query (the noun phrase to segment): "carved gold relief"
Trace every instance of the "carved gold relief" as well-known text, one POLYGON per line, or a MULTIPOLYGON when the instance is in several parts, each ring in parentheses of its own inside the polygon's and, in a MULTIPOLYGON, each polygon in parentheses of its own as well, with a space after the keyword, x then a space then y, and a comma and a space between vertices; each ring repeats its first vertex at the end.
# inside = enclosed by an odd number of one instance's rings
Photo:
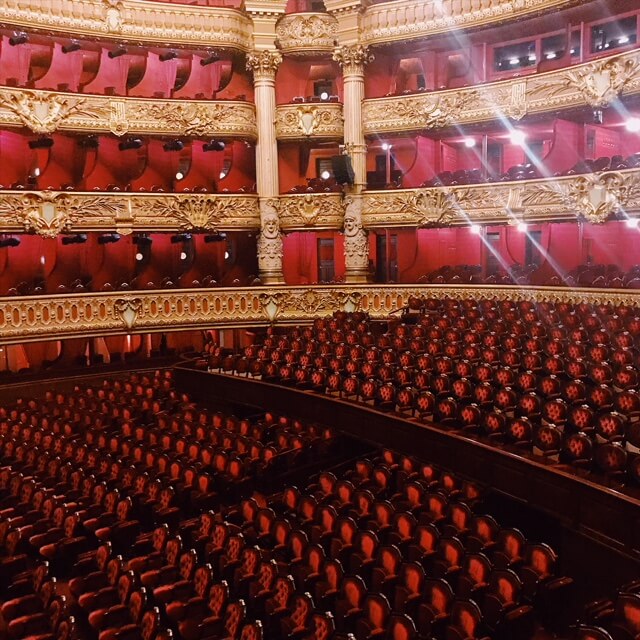
POLYGON ((253 51, 247 55, 246 60, 247 70, 252 71, 255 77, 261 77, 274 78, 278 68, 282 60, 282 56, 279 52, 270 50, 253 51))
POLYGON ((124 234, 130 233, 134 230, 241 229, 259 228, 258 200, 255 196, 205 194, 144 194, 57 192, 50 191, 34 192, 18 192, 2 191, 0 195, 0 230, 7 232, 32 231, 45 237, 54 237, 63 231, 116 230, 124 234))
POLYGON ((255 106, 248 102, 156 100, 128 98, 113 98, 95 95, 65 94, 47 91, 37 91, 2 87, 0 91, 0 126, 25 126, 38 134, 49 134, 57 130, 100 132, 110 132, 120 136, 130 133, 153 133, 196 136, 226 135, 253 138, 257 136, 255 106))
POLYGON ((553 110, 581 107, 586 105, 596 108, 606 106, 621 95, 631 95, 640 93, 640 51, 632 52, 561 70, 467 88, 365 100, 363 104, 363 127, 366 134, 373 135, 386 132, 413 131, 450 126, 453 122, 457 124, 492 121, 501 116, 517 120, 528 114, 549 112, 553 110))
POLYGON ((341 194, 305 194, 280 196, 277 201, 277 208, 281 226, 289 230, 296 228, 303 228, 311 226, 318 228, 341 228, 344 212, 341 194))
POLYGON ((637 306, 638 294, 631 290, 611 290, 506 286, 466 286, 444 285, 435 286, 393 285, 333 285, 327 286, 299 287, 278 286, 222 289, 192 289, 157 291, 138 291, 131 295, 123 296, 122 292, 51 295, 25 298, 15 297, 0 297, 0 344, 116 334, 124 335, 134 330, 141 333, 175 330, 267 325, 272 322, 297 323, 310 323, 319 316, 328 316, 337 310, 363 310, 375 318, 383 319, 405 307, 411 297, 428 297, 461 299, 481 297, 494 300, 521 300, 601 304, 605 303, 637 306))
POLYGON ((57 32, 64 36, 79 35, 94 39, 99 38, 127 39, 142 42, 203 47, 221 46, 245 51, 251 49, 252 37, 252 24, 249 18, 240 11, 222 7, 208 7, 165 2, 147 2, 143 0, 32 0, 28 2, 21 0, 3 0, 0 4, 0 23, 32 30, 45 30, 49 32, 57 32))
POLYGON ((336 18, 327 13, 295 13, 283 16, 276 25, 276 34, 278 47, 284 53, 313 54, 319 52, 329 52, 333 51, 338 30, 338 22, 336 18))
POLYGON ((344 129, 342 104, 337 103, 306 103, 291 105, 281 105, 276 108, 276 136, 281 139, 300 139, 308 137, 342 138, 344 129))
POLYGON ((361 40, 369 45, 415 38, 423 38, 430 35, 449 31, 453 29, 473 28, 483 25, 518 19, 533 12, 548 11, 567 7, 578 4, 580 0, 493 0, 489 1, 467 0, 397 0, 393 2, 375 3, 367 6, 361 20, 361 40))
POLYGON ((333 60, 339 63, 343 70, 343 75, 359 75, 363 73, 365 64, 373 61, 374 57, 367 46, 362 44, 354 44, 352 45, 344 45, 335 49, 333 55, 333 60))

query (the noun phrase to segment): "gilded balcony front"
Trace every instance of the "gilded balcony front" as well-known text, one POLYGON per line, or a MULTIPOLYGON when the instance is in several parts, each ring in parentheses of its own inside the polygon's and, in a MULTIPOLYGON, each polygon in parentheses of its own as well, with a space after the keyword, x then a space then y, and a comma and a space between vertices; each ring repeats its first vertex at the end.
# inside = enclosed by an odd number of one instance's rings
POLYGON ((353 311, 362 309, 375 319, 382 319, 406 307, 411 296, 461 299, 524 300, 599 304, 604 303, 638 305, 638 293, 631 290, 591 289, 475 285, 471 287, 452 285, 419 286, 411 285, 379 285, 339 286, 335 285, 304 287, 265 287, 222 289, 186 289, 182 290, 91 293, 0 298, 0 345, 57 339, 137 333, 267 325, 273 322, 289 324, 311 323, 318 317, 329 316, 337 310, 353 311))
POLYGON ((315 102, 311 103, 302 103, 279 105, 276 109, 276 136, 281 140, 330 139, 341 139, 344 134, 343 106, 339 103, 327 102, 315 102))
POLYGON ((245 51, 251 49, 253 25, 250 19, 238 10, 221 7, 207 7, 139 0, 29 0, 3 0, 0 4, 0 23, 21 28, 54 32, 66 36, 70 34, 96 39, 132 40, 141 42, 202 47, 226 47, 245 51))
POLYGON ((496 25, 506 21, 521 19, 533 14, 561 10, 580 3, 578 0, 477 0, 394 0, 393 1, 373 4, 366 8, 361 21, 361 39, 369 45, 418 38, 422 38, 456 29, 473 29, 481 26, 496 25))
POLYGON ((37 134, 50 134, 57 130, 98 133, 112 133, 119 136, 127 134, 145 134, 204 137, 217 136, 250 139, 255 139, 257 135, 255 105, 247 102, 227 101, 170 100, 116 97, 87 94, 76 94, 2 87, 0 91, 0 127, 26 127, 37 134))
POLYGON ((613 56, 551 72, 458 89, 364 100, 363 108, 364 132, 369 135, 397 132, 413 132, 446 127, 454 124, 459 125, 498 120, 503 117, 519 120, 529 114, 545 113, 580 107, 602 108, 608 106, 618 97, 640 93, 640 51, 636 50, 624 54, 613 56))
POLYGON ((242 230, 259 228, 260 222, 257 196, 242 194, 193 194, 33 191, 0 191, 0 229, 5 233, 34 232, 44 237, 54 237, 62 232, 111 231, 127 234, 134 231, 223 230, 242 230))

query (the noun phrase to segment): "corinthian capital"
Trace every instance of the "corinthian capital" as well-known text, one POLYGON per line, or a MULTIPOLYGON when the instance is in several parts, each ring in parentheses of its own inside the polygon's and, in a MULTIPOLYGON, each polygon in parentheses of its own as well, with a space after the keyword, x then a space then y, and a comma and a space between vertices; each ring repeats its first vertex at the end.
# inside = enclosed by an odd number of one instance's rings
POLYGON ((282 56, 278 51, 265 50, 252 52, 248 54, 246 60, 246 65, 248 70, 253 72, 254 77, 263 77, 274 78, 278 67, 282 61, 282 56))
POLYGON ((352 45, 345 45, 335 49, 333 55, 333 60, 339 63, 343 69, 344 75, 357 74, 362 74, 365 65, 374 59, 373 54, 370 54, 366 45, 358 44, 352 45))

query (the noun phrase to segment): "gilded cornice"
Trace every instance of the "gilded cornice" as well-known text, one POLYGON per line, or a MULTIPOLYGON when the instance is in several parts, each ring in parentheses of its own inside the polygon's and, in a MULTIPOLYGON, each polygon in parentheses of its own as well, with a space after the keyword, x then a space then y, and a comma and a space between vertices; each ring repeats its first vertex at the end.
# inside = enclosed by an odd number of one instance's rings
POLYGON ((260 222, 257 196, 234 194, 165 194, 74 192, 40 191, 0 191, 0 228, 4 233, 34 232, 44 237, 53 237, 63 232, 100 231, 117 231, 125 235, 134 231, 215 230, 238 230, 259 228, 260 222))
POLYGON ((353 311, 363 310, 376 320, 407 307, 410 298, 417 297, 465 299, 520 300, 598 304, 605 303, 637 306, 640 296, 635 290, 581 289, 550 287, 428 285, 334 285, 291 287, 280 286, 222 289, 194 289, 72 294, 23 297, 0 297, 0 344, 9 344, 68 338, 151 332, 265 325, 274 322, 286 324, 312 323, 318 316, 328 316, 337 310, 353 311))
POLYGON ((603 222, 612 215, 621 211, 634 212, 640 210, 640 170, 633 169, 617 172, 567 176, 552 179, 405 190, 371 191, 365 192, 363 206, 363 226, 371 228, 398 226, 422 227, 477 224, 555 221, 583 219, 594 224, 603 222))
POLYGON ((99 133, 112 133, 119 136, 126 134, 147 134, 201 136, 228 136, 255 139, 257 135, 255 105, 247 102, 229 101, 160 100, 154 99, 109 97, 100 95, 63 93, 2 87, 0 91, 0 127, 26 127, 37 134, 50 134, 57 130, 99 133))
POLYGON ((587 106, 594 108, 608 106, 619 96, 640 93, 640 50, 606 58, 556 71, 464 88, 402 96, 368 99, 363 102, 363 125, 365 134, 372 135, 389 132, 416 131, 487 121, 494 121, 503 116, 517 121, 526 115, 587 106))
POLYGON ((336 193, 317 194, 309 193, 303 194, 282 195, 278 198, 276 204, 280 225, 283 230, 291 231, 299 229, 342 229, 344 214, 344 207, 342 194, 336 193))
POLYGON ((276 25, 277 46, 283 54, 294 55, 313 55, 319 53, 332 53, 335 46, 338 30, 338 22, 336 18, 326 13, 296 13, 283 16, 276 25))
POLYGON ((310 138, 322 138, 339 139, 344 136, 343 105, 339 103, 319 102, 321 103, 303 103, 279 105, 276 110, 276 134, 278 139, 299 140, 310 138))
POLYGON ((221 7, 207 7, 139 0, 29 0, 3 0, 0 4, 0 24, 33 30, 39 30, 67 35, 71 34, 89 38, 127 40, 142 42, 203 47, 217 46, 248 51, 252 45, 252 24, 250 19, 238 10, 221 7))
POLYGON ((366 7, 360 23, 361 41, 370 45, 426 37, 457 29, 470 29, 520 19, 535 13, 557 11, 579 4, 582 0, 395 0, 388 2, 372 4, 366 7))

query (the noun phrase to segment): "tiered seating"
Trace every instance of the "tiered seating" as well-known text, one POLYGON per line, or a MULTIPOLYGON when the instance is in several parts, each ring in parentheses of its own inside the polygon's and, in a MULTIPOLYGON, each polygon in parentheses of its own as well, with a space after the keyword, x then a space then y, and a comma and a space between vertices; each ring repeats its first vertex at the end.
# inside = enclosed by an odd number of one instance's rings
POLYGON ((263 344, 246 347, 243 357, 210 356, 210 369, 256 376, 271 381, 361 402, 445 429, 465 433, 525 455, 536 455, 583 472, 595 472, 607 482, 640 482, 640 449, 638 380, 640 324, 636 309, 625 305, 560 304, 480 300, 414 300, 404 319, 414 324, 392 323, 386 333, 376 335, 376 326, 367 322, 365 315, 337 313, 333 319, 316 320, 313 327, 291 329, 286 336, 268 335, 263 344))
POLYGON ((127 638, 165 638, 169 635, 155 635, 164 624, 155 605, 183 592, 196 595, 202 584, 191 591, 173 583, 177 577, 201 581, 207 576, 195 568, 196 552, 184 550, 176 529, 185 535, 212 524, 208 515, 200 522, 197 515, 247 497, 257 485, 266 490, 287 473, 338 455, 341 444, 330 429, 305 428, 300 422, 267 414, 258 422, 200 410, 172 388, 169 371, 151 378, 134 375, 126 381, 106 381, 101 388, 76 388, 72 395, 50 393, 41 401, 19 401, 16 405, 0 409, 0 553, 0 597, 2 615, 11 639, 40 634, 69 639, 76 625, 87 623, 103 637, 116 637, 111 630, 127 624, 127 638), (68 588, 56 586, 55 577, 67 580, 71 566, 73 578, 68 588), (120 557, 149 552, 154 552, 140 561, 125 561, 120 557), (66 603, 64 596, 69 590, 75 601, 66 603))

